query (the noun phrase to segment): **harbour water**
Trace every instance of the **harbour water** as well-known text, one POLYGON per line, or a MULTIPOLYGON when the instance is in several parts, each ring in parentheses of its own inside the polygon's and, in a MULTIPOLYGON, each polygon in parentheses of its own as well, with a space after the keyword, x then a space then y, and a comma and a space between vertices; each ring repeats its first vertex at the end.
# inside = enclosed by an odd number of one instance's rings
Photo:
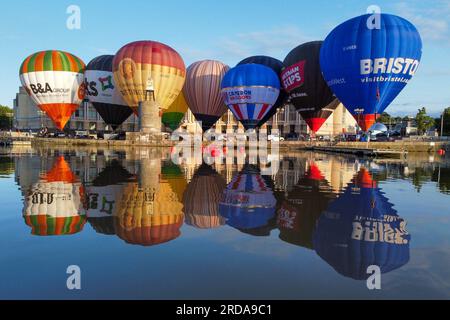
POLYGON ((450 293, 450 158, 410 154, 407 160, 374 160, 307 152, 286 153, 279 160, 279 170, 268 175, 258 162, 250 161, 242 150, 244 163, 239 163, 233 155, 222 163, 200 164, 193 158, 186 158, 178 164, 173 164, 171 149, 115 151, 98 149, 56 150, 29 149, 24 153, 4 149, 0 158, 0 299, 350 299, 449 299, 450 293), (67 289, 68 267, 74 265, 81 269, 81 290, 67 289), (381 272, 381 290, 368 290, 369 266, 377 266, 381 272))

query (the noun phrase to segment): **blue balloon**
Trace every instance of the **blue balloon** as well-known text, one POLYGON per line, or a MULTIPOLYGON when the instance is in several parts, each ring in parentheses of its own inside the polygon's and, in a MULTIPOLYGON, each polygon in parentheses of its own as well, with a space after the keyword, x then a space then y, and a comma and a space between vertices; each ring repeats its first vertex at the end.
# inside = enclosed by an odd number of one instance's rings
POLYGON ((420 63, 422 52, 422 43, 421 38, 415 26, 408 21, 398 16, 386 14, 372 15, 367 14, 347 21, 337 27, 328 35, 321 48, 320 61, 323 76, 334 93, 353 115, 358 122, 363 131, 367 131, 376 120, 376 116, 381 114, 399 94, 416 72, 420 63))
POLYGON ((280 93, 280 83, 278 75, 270 68, 259 64, 244 64, 231 69, 225 74, 221 85, 223 98, 225 103, 239 121, 243 124, 246 129, 253 129, 257 127, 259 122, 267 115, 277 101, 280 93))
POLYGON ((407 263, 410 257, 409 250, 410 236, 406 229, 406 222, 398 214, 376 183, 367 179, 368 172, 363 169, 359 174, 354 183, 349 185, 343 194, 329 205, 327 209, 322 213, 313 236, 313 243, 316 253, 342 275, 358 280, 366 280, 369 276, 367 267, 375 265, 380 268, 381 273, 386 273, 399 268, 407 263))

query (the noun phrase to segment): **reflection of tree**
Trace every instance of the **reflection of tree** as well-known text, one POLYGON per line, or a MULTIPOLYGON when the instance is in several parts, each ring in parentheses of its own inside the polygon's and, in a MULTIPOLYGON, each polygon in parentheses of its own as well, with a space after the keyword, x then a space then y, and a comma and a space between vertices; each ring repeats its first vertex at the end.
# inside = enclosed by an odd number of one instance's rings
POLYGON ((14 165, 14 159, 9 157, 0 157, 0 175, 8 175, 13 173, 14 171, 15 166, 14 165))
POLYGON ((432 173, 432 171, 425 168, 420 167, 416 167, 413 173, 412 174, 412 183, 415 187, 418 193, 420 193, 422 188, 425 183, 431 181, 432 173))
POLYGON ((450 194, 450 168, 444 168, 440 167, 442 168, 436 168, 434 172, 431 180, 438 183, 438 187, 441 192, 446 194, 450 194))

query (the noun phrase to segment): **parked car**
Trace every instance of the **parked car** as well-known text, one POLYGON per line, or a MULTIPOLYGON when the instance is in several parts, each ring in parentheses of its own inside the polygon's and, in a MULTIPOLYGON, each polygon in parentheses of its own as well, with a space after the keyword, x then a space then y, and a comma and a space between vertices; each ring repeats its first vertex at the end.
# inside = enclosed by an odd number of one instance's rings
POLYGON ((96 139, 98 138, 96 133, 91 133, 88 131, 82 130, 78 130, 80 131, 75 131, 75 135, 74 138, 77 139, 96 139))
POLYGON ((331 137, 329 136, 319 136, 317 140, 320 141, 331 141, 331 137))
POLYGON ((278 142, 286 140, 283 138, 285 137, 282 137, 276 134, 275 135, 271 134, 272 135, 268 135, 268 141, 273 141, 278 142))
POLYGON ((286 141, 298 141, 299 139, 299 134, 294 132, 292 132, 286 135, 286 141))
POLYGON ((389 134, 385 132, 376 134, 375 141, 380 142, 387 142, 394 141, 395 139, 395 137, 394 137, 389 134))

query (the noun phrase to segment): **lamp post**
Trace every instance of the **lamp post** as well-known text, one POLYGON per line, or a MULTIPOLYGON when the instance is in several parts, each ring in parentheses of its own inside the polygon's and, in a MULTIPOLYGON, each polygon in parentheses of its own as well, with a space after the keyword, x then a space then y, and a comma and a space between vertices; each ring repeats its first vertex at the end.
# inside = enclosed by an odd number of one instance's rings
POLYGON ((354 109, 354 112, 358 115, 357 119, 358 118, 356 129, 357 129, 356 132, 357 130, 356 134, 358 135, 358 133, 361 129, 359 125, 361 115, 364 111, 364 109, 360 108, 356 109, 354 109))
POLYGON ((444 111, 441 116, 441 138, 443 138, 444 130, 444 119, 445 111, 444 111))
POLYGON ((41 129, 44 127, 43 120, 44 111, 40 110, 38 110, 38 113, 40 121, 40 125, 41 129))

